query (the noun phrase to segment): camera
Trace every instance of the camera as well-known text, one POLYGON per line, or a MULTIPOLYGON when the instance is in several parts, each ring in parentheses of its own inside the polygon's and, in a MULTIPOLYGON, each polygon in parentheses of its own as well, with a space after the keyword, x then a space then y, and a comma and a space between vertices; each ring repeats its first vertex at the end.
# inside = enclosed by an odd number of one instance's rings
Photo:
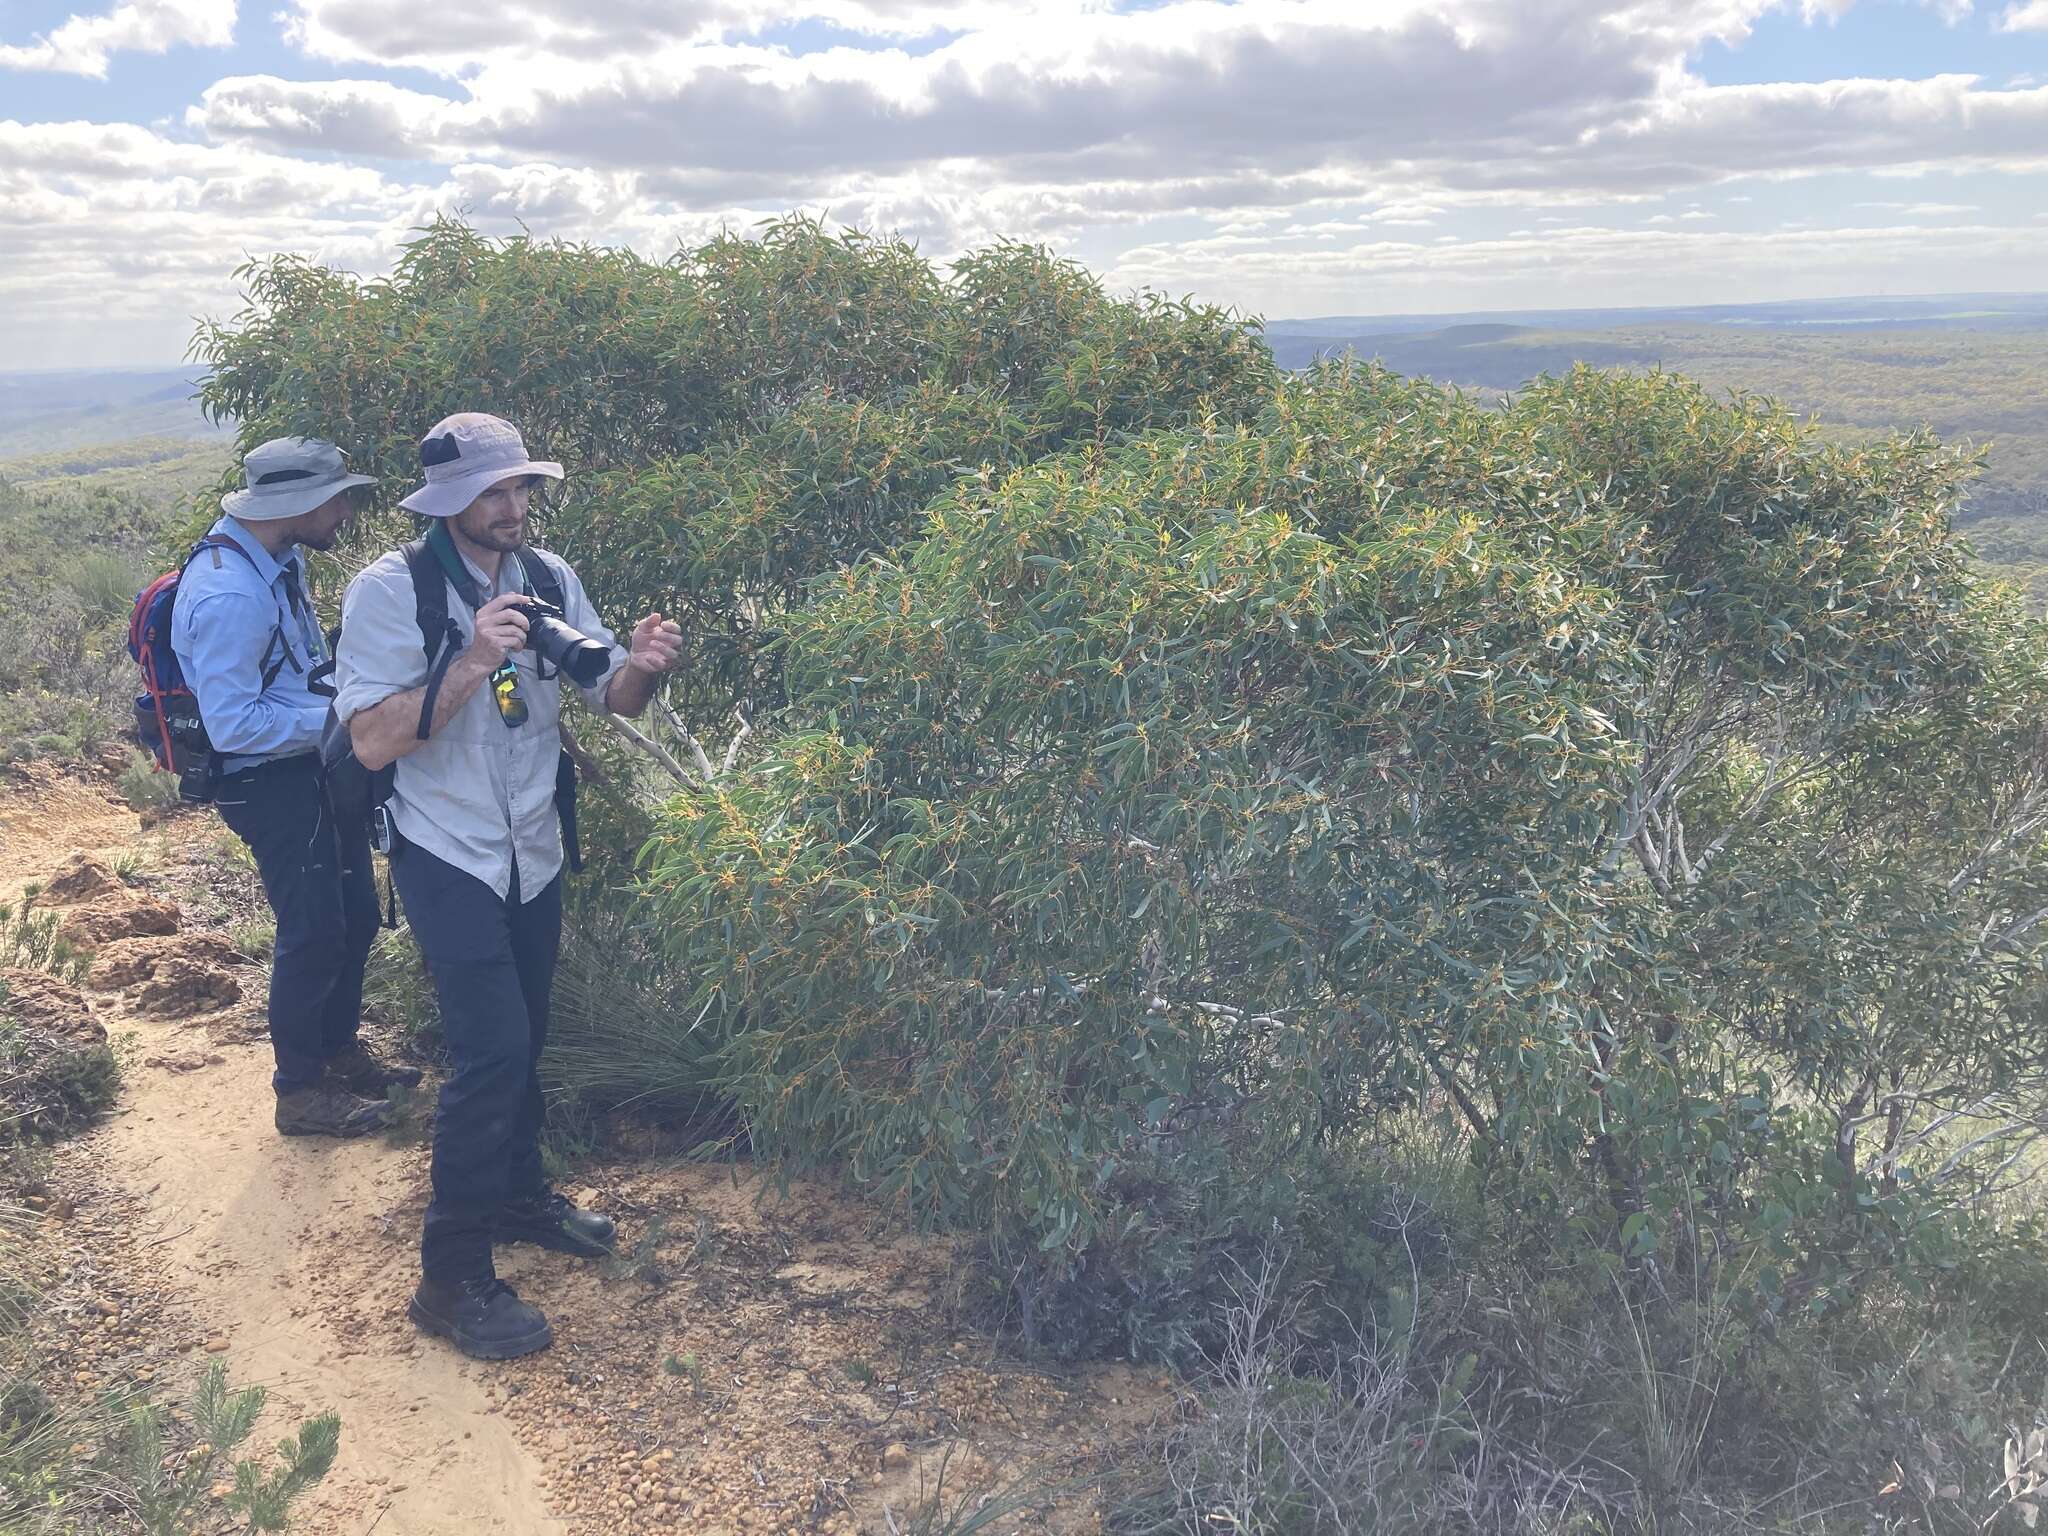
POLYGON ((589 687, 602 678, 610 663, 610 648, 590 639, 566 623, 562 608, 541 599, 529 598, 514 606, 528 619, 527 644, 542 660, 550 663, 580 686, 589 687))

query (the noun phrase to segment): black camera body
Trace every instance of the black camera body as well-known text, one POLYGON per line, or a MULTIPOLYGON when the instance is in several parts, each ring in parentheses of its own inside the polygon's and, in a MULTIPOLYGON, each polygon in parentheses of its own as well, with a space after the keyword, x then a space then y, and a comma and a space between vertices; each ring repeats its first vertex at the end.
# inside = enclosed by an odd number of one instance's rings
POLYGON ((580 686, 589 687, 602 678, 610 663, 610 649, 590 639, 568 624, 560 607, 543 599, 529 597, 513 607, 528 620, 527 644, 541 659, 557 668, 580 686))

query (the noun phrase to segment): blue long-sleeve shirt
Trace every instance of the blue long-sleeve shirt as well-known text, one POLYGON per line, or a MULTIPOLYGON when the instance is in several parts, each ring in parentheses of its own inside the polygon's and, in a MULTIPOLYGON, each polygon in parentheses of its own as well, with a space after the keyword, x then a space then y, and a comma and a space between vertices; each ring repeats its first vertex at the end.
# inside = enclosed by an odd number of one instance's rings
POLYGON ((329 700, 308 691, 307 678, 325 653, 324 640, 308 603, 295 608, 287 596, 285 573, 293 570, 303 592, 303 573, 296 549, 281 560, 268 552, 247 527, 224 515, 211 532, 235 540, 251 559, 226 549, 203 550, 188 565, 178 587, 171 641, 215 749, 223 755, 225 772, 317 750, 329 700), (275 664, 275 676, 267 687, 262 679, 275 664))

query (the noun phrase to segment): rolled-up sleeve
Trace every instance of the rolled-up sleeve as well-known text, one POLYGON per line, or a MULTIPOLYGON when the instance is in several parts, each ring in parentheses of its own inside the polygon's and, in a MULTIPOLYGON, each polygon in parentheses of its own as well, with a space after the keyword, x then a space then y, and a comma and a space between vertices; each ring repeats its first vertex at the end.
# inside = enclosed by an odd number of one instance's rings
POLYGON ((564 562, 555 562, 555 570, 563 578, 565 620, 575 629, 590 639, 611 648, 611 660, 604 674, 588 687, 578 686, 576 690, 590 708, 599 713, 609 713, 607 694, 612 681, 628 660, 628 653, 617 641, 616 636, 597 613, 577 575, 564 562))
POLYGON ((317 748, 326 715, 324 701, 308 696, 301 705, 265 696, 262 672, 276 638, 276 616, 268 600, 229 589, 196 594, 178 606, 176 630, 190 643, 179 648, 180 658, 214 750, 229 756, 285 755, 317 748))
POLYGON ((336 655, 334 712, 343 722, 391 697, 423 686, 427 680, 427 665, 408 571, 401 565, 395 574, 379 565, 364 570, 351 583, 344 597, 341 634, 336 655))

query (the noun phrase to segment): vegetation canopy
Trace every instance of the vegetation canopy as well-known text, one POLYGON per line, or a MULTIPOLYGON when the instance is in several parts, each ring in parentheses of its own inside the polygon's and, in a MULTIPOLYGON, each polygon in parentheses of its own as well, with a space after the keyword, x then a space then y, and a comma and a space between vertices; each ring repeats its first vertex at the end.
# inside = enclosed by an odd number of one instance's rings
POLYGON ((1285 376, 1238 316, 1150 297, 1121 300, 1040 249, 1004 243, 937 272, 905 246, 788 222, 663 262, 435 226, 377 283, 282 259, 249 270, 251 309, 202 333, 207 400, 252 442, 288 429, 336 438, 400 495, 424 424, 461 407, 506 413, 572 472, 546 523, 608 613, 681 612, 697 646, 674 726, 702 732, 745 710, 748 749, 620 825, 642 846, 624 920, 664 957, 682 1059, 709 1061, 766 1154, 843 1167, 925 1222, 987 1229, 1027 1334, 1053 1347, 1191 1351, 1224 1268, 1282 1237, 1299 1282, 1391 1329, 1412 1328, 1433 1261, 1454 1245, 1452 1202, 1394 1239, 1378 1202, 1422 1141, 1456 1146, 1457 1184, 1518 1252, 1607 1274, 1634 1308, 1705 1295, 1754 1342, 2024 1251, 2030 1233, 2006 1200, 2044 1124, 2048 653, 2014 597, 1977 579, 1951 524, 1973 462, 1923 436, 1841 446, 1754 398, 1716 399, 1683 378, 1572 372, 1493 405, 1348 363, 1285 376))

